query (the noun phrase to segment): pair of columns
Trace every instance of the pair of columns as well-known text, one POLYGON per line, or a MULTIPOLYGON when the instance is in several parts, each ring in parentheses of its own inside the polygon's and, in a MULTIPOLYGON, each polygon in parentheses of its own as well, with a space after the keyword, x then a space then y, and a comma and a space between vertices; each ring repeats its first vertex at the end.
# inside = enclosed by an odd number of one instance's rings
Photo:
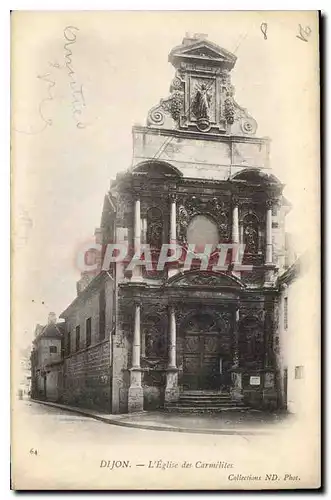
MULTIPOLYGON (((273 256, 272 233, 272 201, 268 199, 266 209, 266 245, 265 264, 269 265, 273 263, 273 256)), ((239 245, 239 217, 238 200, 234 199, 234 203, 232 217, 232 242, 239 245)))
MULTIPOLYGON (((139 196, 137 195, 135 200, 134 207, 134 251, 136 255, 140 254, 141 250, 141 236, 143 232, 144 238, 142 239, 146 240, 147 227, 147 223, 146 219, 141 219, 141 204, 139 196)), ((177 240, 176 227, 176 199, 175 195, 170 195, 170 234, 169 243, 175 244, 177 240)), ((140 266, 136 266, 133 270, 133 274, 132 279, 140 281, 141 277, 141 270, 140 266)), ((146 244, 146 241, 142 242, 146 244)))
MULTIPOLYGON (((132 362, 132 368, 140 368, 141 348, 141 330, 140 326, 141 308, 140 303, 137 302, 135 305, 134 314, 134 328, 133 339, 132 362)), ((172 369, 172 368, 176 369, 176 323, 175 310, 174 306, 169 306, 169 327, 168 364, 168 368, 172 369)))
MULTIPOLYGON (((128 412, 139 411, 143 410, 143 396, 142 381, 141 358, 141 330, 140 326, 141 320, 141 306, 139 302, 136 302, 134 308, 134 327, 132 353, 132 367, 130 370, 130 385, 128 399, 128 412)), ((169 401, 178 397, 178 372, 176 362, 176 325, 175 308, 172 306, 169 307, 169 333, 168 356, 167 382, 165 396, 166 401, 169 401)))

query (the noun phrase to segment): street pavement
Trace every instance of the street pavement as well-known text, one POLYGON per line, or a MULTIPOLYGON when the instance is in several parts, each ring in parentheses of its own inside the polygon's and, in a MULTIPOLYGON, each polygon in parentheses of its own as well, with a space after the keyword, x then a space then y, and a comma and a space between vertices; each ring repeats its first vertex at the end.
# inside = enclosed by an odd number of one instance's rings
MULTIPOLYGON (((275 440, 265 436, 217 435, 191 434, 130 428, 111 425, 63 410, 26 400, 14 400, 12 408, 12 480, 14 489, 136 489, 173 487, 178 488, 185 487, 211 488, 216 477, 210 475, 212 471, 199 466, 199 463, 218 463, 231 464, 236 472, 255 472, 261 469, 261 462, 271 471, 280 465, 285 466, 288 458, 287 434, 278 434, 275 440), (191 463, 195 471, 179 469, 173 464, 182 464, 191 463), (110 468, 114 460, 119 464, 129 462, 128 467, 110 468), (160 460, 169 465, 151 467, 160 460)), ((226 467, 219 469, 220 481, 226 481, 229 473, 226 467)), ((304 453, 304 446, 301 442, 297 463, 300 464, 300 453, 304 453)))

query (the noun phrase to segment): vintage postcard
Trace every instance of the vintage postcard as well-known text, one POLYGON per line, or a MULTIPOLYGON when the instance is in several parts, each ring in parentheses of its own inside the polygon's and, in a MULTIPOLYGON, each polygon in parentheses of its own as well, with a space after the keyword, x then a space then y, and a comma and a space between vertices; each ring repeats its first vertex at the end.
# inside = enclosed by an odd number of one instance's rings
POLYGON ((11 38, 12 48, 12 331, 11 335, 12 395, 12 488, 16 490, 235 490, 316 489, 321 487, 320 384, 320 165, 319 14, 315 11, 198 11, 68 11, 12 12, 11 38))

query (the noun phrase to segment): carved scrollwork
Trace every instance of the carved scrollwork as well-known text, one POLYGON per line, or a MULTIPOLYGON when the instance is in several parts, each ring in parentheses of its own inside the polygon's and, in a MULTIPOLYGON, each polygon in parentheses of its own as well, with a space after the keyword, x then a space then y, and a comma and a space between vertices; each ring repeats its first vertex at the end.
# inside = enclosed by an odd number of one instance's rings
POLYGON ((179 239, 183 244, 187 244, 187 228, 192 218, 197 215, 203 215, 208 216, 216 222, 218 227, 220 239, 226 241, 229 237, 229 211, 224 202, 215 197, 206 201, 201 200, 195 196, 190 197, 185 199, 179 200, 177 218, 177 232, 179 239))
POLYGON ((255 119, 248 113, 246 109, 242 107, 232 98, 234 117, 233 123, 235 121, 239 121, 242 132, 246 135, 255 135, 257 128, 257 123, 255 119))
POLYGON ((170 93, 169 97, 160 100, 159 104, 155 106, 149 111, 147 121, 147 125, 153 125, 160 126, 164 125, 166 115, 171 116, 174 121, 178 122, 183 112, 184 103, 184 99, 183 82, 180 77, 179 73, 178 71, 176 76, 173 80, 170 87, 170 93))
POLYGON ((157 125, 163 125, 164 123, 164 119, 165 119, 161 104, 160 104, 156 106, 155 106, 149 111, 147 120, 147 124, 150 125, 152 124, 157 125))

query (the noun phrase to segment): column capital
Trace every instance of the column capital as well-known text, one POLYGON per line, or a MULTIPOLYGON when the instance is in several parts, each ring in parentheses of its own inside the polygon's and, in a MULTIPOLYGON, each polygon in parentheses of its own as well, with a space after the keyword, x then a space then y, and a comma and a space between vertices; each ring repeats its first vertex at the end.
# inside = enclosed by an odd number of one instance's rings
POLYGON ((238 207, 239 205, 239 196, 237 194, 233 194, 235 195, 232 195, 232 205, 238 207))
POLYGON ((178 198, 178 197, 177 193, 171 192, 173 193, 169 193, 169 198, 171 202, 176 202, 178 198))
POLYGON ((132 197, 134 201, 140 201, 140 192, 138 191, 133 190, 132 193, 132 197))
POLYGON ((273 207, 274 206, 275 206, 277 202, 278 201, 272 198, 270 198, 266 200, 266 206, 268 210, 272 209, 273 207))

